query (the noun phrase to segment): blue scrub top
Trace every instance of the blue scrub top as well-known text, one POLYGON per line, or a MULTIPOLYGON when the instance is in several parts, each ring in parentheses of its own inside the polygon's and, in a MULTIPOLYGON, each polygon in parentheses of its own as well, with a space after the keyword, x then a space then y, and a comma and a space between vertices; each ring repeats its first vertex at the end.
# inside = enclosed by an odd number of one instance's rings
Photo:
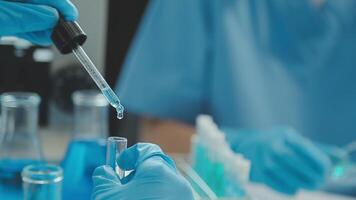
POLYGON ((129 52, 117 90, 126 109, 137 114, 180 120, 193 123, 197 115, 203 113, 212 115, 219 125, 243 128, 263 129, 281 125, 291 125, 303 134, 314 140, 333 144, 344 145, 356 139, 356 0, 325 0, 321 5, 315 5, 312 0, 297 0, 293 1, 279 0, 180 0, 173 1, 154 0, 150 4, 129 52))

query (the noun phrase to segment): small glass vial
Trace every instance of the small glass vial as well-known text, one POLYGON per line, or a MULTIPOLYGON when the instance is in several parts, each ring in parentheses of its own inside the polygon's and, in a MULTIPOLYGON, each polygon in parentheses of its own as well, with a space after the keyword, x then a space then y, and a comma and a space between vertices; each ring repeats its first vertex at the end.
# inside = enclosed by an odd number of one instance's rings
POLYGON ((121 179, 125 176, 125 172, 119 168, 118 163, 118 159, 120 155, 127 147, 127 139, 123 137, 109 137, 107 140, 107 144, 106 161, 106 165, 108 165, 116 172, 120 179, 121 179))
POLYGON ((24 195, 24 200, 61 200, 61 191, 63 176, 63 172, 61 167, 55 165, 43 164, 38 164, 34 165, 30 165, 25 167, 22 172, 22 176, 24 195))

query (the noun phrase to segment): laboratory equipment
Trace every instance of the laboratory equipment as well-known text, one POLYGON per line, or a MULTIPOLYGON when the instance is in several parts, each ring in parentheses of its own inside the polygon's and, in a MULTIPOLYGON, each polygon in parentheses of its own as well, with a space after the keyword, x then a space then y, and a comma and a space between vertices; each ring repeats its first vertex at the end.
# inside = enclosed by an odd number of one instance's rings
POLYGON ((109 137, 107 140, 106 162, 106 165, 109 165, 118 175, 120 179, 124 177, 125 173, 124 171, 119 168, 118 163, 118 159, 120 155, 127 147, 127 139, 122 137, 109 137))
POLYGON ((334 179, 338 179, 342 178, 350 173, 350 171, 355 171, 356 159, 356 141, 354 141, 342 148, 341 151, 335 151, 335 152, 331 157, 333 164, 333 169, 330 178, 334 179))
POLYGON ((103 95, 98 90, 81 90, 73 93, 72 97, 74 104, 74 124, 72 137, 62 164, 64 170, 63 197, 66 199, 70 198, 85 199, 89 199, 92 191, 92 174, 96 167, 105 164, 106 140, 108 133, 108 104, 103 95))
POLYGON ((250 162, 244 158, 241 154, 234 153, 229 147, 223 133, 221 132, 213 121, 211 117, 204 115, 202 115, 197 117, 197 135, 192 139, 193 149, 192 157, 193 167, 198 174, 202 178, 218 197, 231 198, 240 198, 242 199, 246 197, 246 193, 244 189, 244 186, 248 179, 250 171, 250 162))
POLYGON ((192 189, 187 180, 178 172, 174 161, 162 151, 160 147, 154 144, 144 143, 139 143, 130 147, 123 152, 122 153, 118 161, 119 166, 126 170, 133 170, 134 175, 131 174, 120 180, 111 167, 107 165, 97 168, 93 175, 95 186, 93 192, 92 199, 96 200, 115 199, 130 199, 134 200, 138 199, 153 200, 194 200, 192 189))
POLYGON ((61 53, 66 54, 72 52, 80 62, 89 74, 103 94, 112 107, 116 108, 117 114, 117 118, 122 119, 123 117, 124 107, 122 106, 118 97, 107 83, 95 66, 91 60, 87 55, 81 46, 85 43, 87 37, 77 22, 73 22, 65 21, 61 16, 59 22, 54 29, 52 36, 52 40, 58 49, 61 53))
POLYGON ((96 90, 81 90, 73 93, 72 97, 74 104, 74 138, 106 138, 108 134, 108 104, 103 95, 96 90))
POLYGON ((40 163, 43 157, 41 146, 38 135, 38 109, 41 99, 37 94, 25 92, 12 92, 8 93, 3 93, 0 98, 1 106, 0 142, 0 196, 5 199, 9 199, 13 198, 17 199, 21 198, 21 170, 27 165, 36 163, 40 163))
POLYGON ((63 176, 63 171, 61 167, 55 165, 43 164, 37 164, 31 165, 25 167, 22 172, 22 176, 24 195, 24 200, 61 200, 61 191, 63 176))
POLYGON ((345 195, 356 196, 356 141, 354 141, 341 148, 331 148, 327 149, 328 154, 333 164, 333 167, 326 183, 323 185, 322 190, 329 192, 337 193, 345 195))

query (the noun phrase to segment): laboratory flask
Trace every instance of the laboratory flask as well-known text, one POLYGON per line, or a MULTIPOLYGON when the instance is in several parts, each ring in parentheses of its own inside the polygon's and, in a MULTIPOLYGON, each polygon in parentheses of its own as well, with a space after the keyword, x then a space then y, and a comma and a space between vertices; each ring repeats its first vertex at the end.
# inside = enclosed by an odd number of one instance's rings
POLYGON ((1 108, 0 140, 0 197, 5 197, 0 199, 21 199, 21 193, 22 189, 21 182, 21 170, 27 165, 40 162, 43 159, 41 146, 38 135, 38 109, 41 99, 37 94, 24 92, 12 92, 10 93, 4 93, 0 96, 1 108))
POLYGON ((24 200, 61 200, 61 191, 63 176, 63 171, 61 167, 55 165, 45 164, 36 164, 30 165, 25 167, 22 172, 22 176, 24 196, 24 200))
POLYGON ((73 93, 72 98, 74 105, 74 124, 72 137, 62 164, 64 171, 63 194, 64 198, 90 199, 93 185, 92 182, 92 174, 96 167, 105 164, 106 142, 106 138, 108 134, 108 104, 104 96, 99 91, 93 90, 81 90, 73 93))
POLYGON ((74 105, 74 128, 73 137, 82 139, 89 138, 87 139, 102 138, 106 138, 108 134, 108 103, 104 96, 97 90, 81 90, 73 93, 72 98, 74 105))

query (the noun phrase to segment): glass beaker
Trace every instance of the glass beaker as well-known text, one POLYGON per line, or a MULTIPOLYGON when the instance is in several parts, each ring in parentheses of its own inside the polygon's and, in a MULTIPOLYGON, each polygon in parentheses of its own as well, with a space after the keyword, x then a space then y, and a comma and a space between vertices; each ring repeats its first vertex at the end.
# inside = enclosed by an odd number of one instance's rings
POLYGON ((43 157, 41 145, 38 136, 38 109, 41 99, 37 94, 25 92, 13 92, 9 93, 4 93, 0 96, 1 108, 0 141, 0 196, 5 197, 5 199, 15 198, 21 196, 21 170, 27 165, 40 162, 43 157))
POLYGON ((76 198, 77 199, 90 199, 93 185, 92 182, 92 174, 96 167, 105 164, 106 140, 108 133, 108 103, 103 95, 97 90, 81 90, 73 93, 72 97, 74 104, 74 126, 72 139, 70 143, 64 160, 62 164, 64 171, 63 195, 64 199, 76 198), (79 185, 82 187, 77 187, 79 185))
POLYGON ((31 165, 25 167, 22 172, 22 176, 24 195, 24 200, 61 200, 61 189, 63 177, 63 172, 61 167, 55 165, 43 164, 37 164, 31 165))

